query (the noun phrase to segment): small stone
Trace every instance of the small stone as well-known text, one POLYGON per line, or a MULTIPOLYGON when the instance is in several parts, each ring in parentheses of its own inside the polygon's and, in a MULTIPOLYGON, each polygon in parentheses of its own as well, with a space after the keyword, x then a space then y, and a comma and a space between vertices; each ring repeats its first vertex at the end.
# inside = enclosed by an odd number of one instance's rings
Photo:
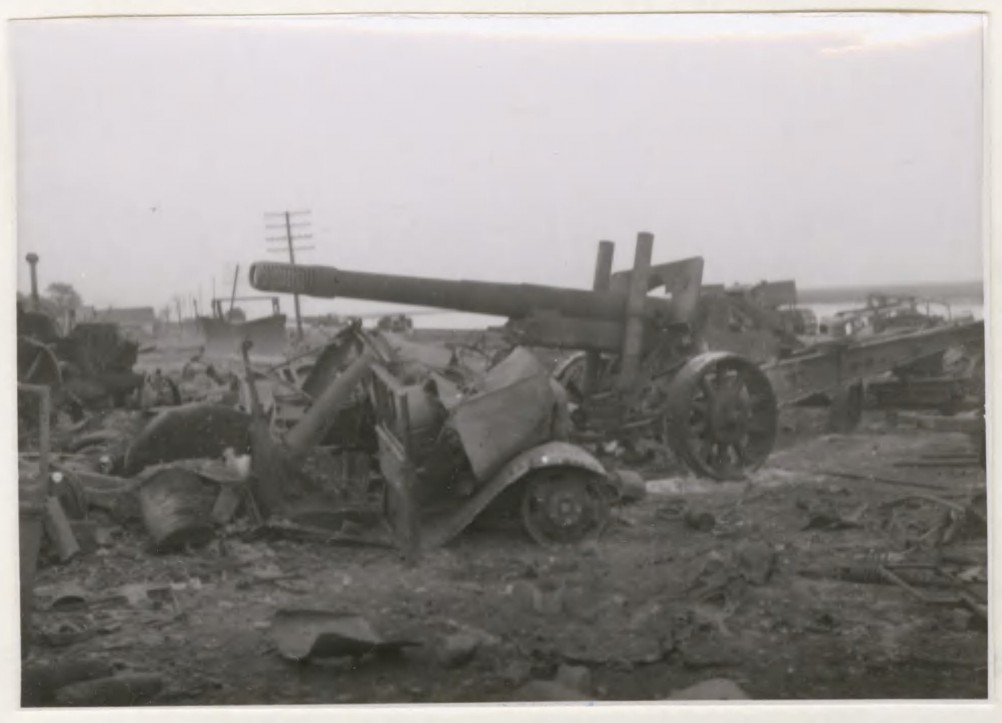
POLYGON ((438 652, 439 661, 444 668, 458 668, 469 662, 475 654, 480 644, 480 638, 468 633, 460 632, 448 636, 443 640, 438 652))
POLYGON ((589 669, 583 666, 561 665, 558 669, 554 682, 585 694, 589 694, 592 689, 592 682, 591 673, 589 669))
POLYGON ((519 702, 546 702, 579 701, 589 699, 577 691, 553 681, 533 680, 522 686, 512 694, 512 700, 519 702))
POLYGON ((735 683, 729 679, 717 678, 703 681, 671 694, 669 699, 678 700, 747 700, 751 698, 735 683))

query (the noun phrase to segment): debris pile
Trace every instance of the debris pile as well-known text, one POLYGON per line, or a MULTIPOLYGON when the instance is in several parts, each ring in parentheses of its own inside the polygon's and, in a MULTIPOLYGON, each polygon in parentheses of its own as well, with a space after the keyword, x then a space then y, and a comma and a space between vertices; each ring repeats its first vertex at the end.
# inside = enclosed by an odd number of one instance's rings
MULTIPOLYGON (((24 697, 26 705, 131 705, 232 696, 249 680, 279 699, 282 680, 313 691, 310 675, 329 667, 390 699, 542 701, 634 698, 682 700, 796 697, 797 668, 818 651, 870 657, 844 665, 846 675, 863 681, 870 667, 893 667, 945 630, 963 651, 979 645, 988 630, 984 416, 864 415, 861 387, 803 373, 900 354, 895 370, 942 352, 947 325, 934 325, 908 338, 844 345, 839 353, 799 349, 759 364, 733 353, 707 350, 708 329, 695 324, 702 259, 645 267, 640 253, 637 268, 608 278, 608 292, 396 278, 399 286, 374 285, 374 276, 320 268, 299 279, 308 286, 332 278, 355 294, 512 312, 501 343, 427 342, 409 323, 391 318, 370 331, 351 321, 314 347, 301 342, 278 359, 258 354, 228 320, 213 345, 144 353, 105 325, 77 325, 63 336, 47 317, 19 312, 19 401, 24 697), (837 434, 796 439, 802 398, 827 394, 845 423, 837 434), (193 649, 201 688, 169 658, 193 649), (208 675, 224 649, 248 670, 208 675), (655 282, 673 291, 672 301, 642 295, 655 282), (117 660, 135 646, 151 656, 117 660), (548 367, 565 350, 583 350, 548 367)), ((793 334, 776 314, 759 315, 748 298, 740 307, 787 340, 793 334)), ((255 285, 283 285, 282 267, 252 268, 255 285)))

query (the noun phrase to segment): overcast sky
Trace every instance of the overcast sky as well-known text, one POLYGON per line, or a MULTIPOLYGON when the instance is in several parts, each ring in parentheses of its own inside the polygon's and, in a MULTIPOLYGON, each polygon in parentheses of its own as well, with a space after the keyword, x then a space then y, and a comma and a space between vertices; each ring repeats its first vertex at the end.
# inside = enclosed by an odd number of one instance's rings
MULTIPOLYGON (((978 15, 863 16, 632 16, 540 18, 385 18, 51 20, 16 23, 13 38, 18 142, 19 288, 27 290, 25 252, 40 254, 40 281, 71 281, 89 304, 163 305, 175 294, 211 296, 213 277, 220 295, 228 294, 235 263, 241 263, 240 292, 251 293, 245 277, 250 261, 284 257, 266 253, 264 212, 312 209, 313 249, 300 260, 362 270, 586 287, 591 283, 597 241, 617 241, 616 268, 629 266, 637 231, 655 233, 655 263, 697 254, 706 257, 706 280, 731 283, 795 277, 799 286, 979 279, 981 275, 982 25, 978 15)), ((351 309, 340 302, 317 302, 308 312, 351 309)))

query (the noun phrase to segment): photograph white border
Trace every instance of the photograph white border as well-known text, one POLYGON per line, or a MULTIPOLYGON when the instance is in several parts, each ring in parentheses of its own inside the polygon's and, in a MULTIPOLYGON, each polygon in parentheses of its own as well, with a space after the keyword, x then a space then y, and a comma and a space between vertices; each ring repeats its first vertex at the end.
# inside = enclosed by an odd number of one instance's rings
MULTIPOLYGON (((1002 43, 993 38, 1002 10, 999 0, 785 0, 423 0, 0 0, 0 17, 4 22, 0 38, 0 136, 3 152, 0 168, 1 248, 6 249, 0 292, 14 294, 17 285, 16 182, 15 127, 9 34, 11 21, 48 18, 364 14, 497 14, 793 12, 983 12, 987 21, 984 56, 985 153, 983 195, 984 273, 989 372, 987 397, 990 481, 998 478, 999 413, 994 398, 1001 349, 997 326, 1002 296, 993 292, 993 279, 1000 279, 999 232, 990 222, 1002 214, 1002 187, 1000 149, 991 139, 1001 137, 999 72, 1002 67, 1002 43)), ((247 720, 329 720, 332 714, 343 720, 475 721, 479 723, 506 720, 511 716, 580 721, 629 717, 633 722, 679 716, 686 720, 736 719, 758 723, 799 720, 853 722, 899 720, 920 723, 963 715, 964 723, 1002 720, 1002 706, 998 705, 1000 660, 998 650, 1000 584, 999 569, 999 535, 992 530, 1000 518, 999 495, 989 487, 990 617, 990 703, 915 701, 896 703, 849 701, 698 703, 598 703, 590 705, 469 705, 267 706, 42 710, 18 711, 20 688, 18 601, 18 532, 15 344, 11 343, 0 357, 0 375, 13 381, 3 388, 2 448, 9 473, 0 488, 0 508, 6 520, 0 563, 0 582, 10 594, 0 609, 0 649, 11 653, 0 657, 0 713, 5 719, 43 721, 70 718, 74 720, 174 720, 181 715, 197 720, 223 720, 236 714, 247 720)), ((0 305, 4 339, 13 341, 16 322, 14 305, 0 305)))

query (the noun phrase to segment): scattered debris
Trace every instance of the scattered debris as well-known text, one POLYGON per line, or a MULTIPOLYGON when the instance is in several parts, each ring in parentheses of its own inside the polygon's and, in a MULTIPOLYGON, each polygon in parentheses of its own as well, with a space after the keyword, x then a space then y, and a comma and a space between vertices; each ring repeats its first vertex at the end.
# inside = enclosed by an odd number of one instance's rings
POLYGON ((864 503, 847 513, 841 513, 833 506, 829 506, 825 509, 817 509, 811 512, 809 520, 802 529, 806 531, 812 530, 829 531, 835 531, 859 528, 864 514, 869 507, 869 503, 864 503))
POLYGON ((190 546, 195 547, 207 544, 214 534, 206 505, 205 485, 198 476, 184 469, 169 467, 157 470, 143 480, 138 493, 144 522, 152 540, 153 550, 158 553, 175 552, 190 546))
POLYGON ((196 403, 165 410, 153 419, 132 441, 128 448, 123 464, 122 475, 132 476, 150 466, 185 459, 217 459, 222 457, 225 449, 230 448, 242 455, 250 451, 249 417, 245 412, 229 407, 211 404, 196 403))
MULTIPOLYGON (((787 476, 775 466, 747 476, 738 452, 680 444, 670 451, 616 394, 583 402, 569 386, 556 383, 542 359, 555 351, 513 345, 509 334, 479 355, 465 346, 421 343, 422 330, 366 332, 354 322, 329 343, 266 365, 230 336, 225 360, 178 354, 176 369, 162 363, 163 344, 151 356, 140 395, 109 410, 79 381, 61 388, 52 433, 44 453, 39 423, 22 440, 22 640, 36 643, 24 676, 25 700, 40 705, 136 705, 157 700, 173 656, 191 653, 191 674, 201 676, 221 663, 221 649, 264 652, 269 641, 280 655, 259 657, 262 670, 280 670, 280 659, 308 662, 401 651, 417 642, 383 639, 366 617, 346 612, 282 608, 294 594, 304 601, 336 592, 338 604, 415 638, 438 640, 428 656, 402 656, 400 691, 429 699, 491 683, 517 701, 573 701, 606 696, 624 672, 652 697, 665 694, 649 680, 667 667, 681 671, 759 665, 766 680, 754 689, 787 692, 762 649, 804 651, 799 638, 868 654, 867 639, 880 637, 882 654, 927 648, 934 636, 953 635, 973 649, 987 628, 986 494, 969 449, 904 447, 890 454, 861 435, 830 437, 823 450, 805 454, 795 445, 781 453, 821 469, 787 476), (91 657, 58 673, 46 656, 117 650, 165 664, 159 675, 117 674, 119 666, 91 657), (475 521, 518 522, 541 549, 479 531, 444 548, 475 521), (28 479, 39 489, 33 549, 24 504, 28 479), (650 491, 653 504, 616 508, 627 524, 608 528, 609 504, 643 501, 650 491), (896 615, 911 619, 881 638, 872 628, 896 615), (34 589, 34 550, 40 550, 44 584, 34 589), (232 640, 205 633, 213 624, 233 629, 232 640), (888 468, 912 467, 909 479, 885 477, 888 468), (793 513, 786 494, 793 488, 804 503, 793 513), (395 546, 405 551, 405 563, 379 549, 395 546), (835 487, 825 475, 864 483, 835 487), (825 470, 849 459, 857 470, 825 470), (684 476, 686 466, 714 480, 684 476), (917 492, 888 500, 898 487, 917 492), (315 543, 344 545, 333 553, 315 543)), ((643 372, 680 375, 671 404, 690 421, 716 392, 720 404, 740 406, 741 393, 728 397, 732 377, 755 389, 761 377, 738 357, 680 353, 679 366, 643 372)), ((741 700, 749 697, 734 681, 718 678, 672 693, 673 700, 741 700)), ((522 322, 522 344, 563 326, 534 313, 522 322)), ((601 308, 586 328, 606 330, 629 324, 601 308)), ((233 693, 206 685, 198 695, 218 699, 233 693)), ((798 418, 783 425, 799 436, 810 426, 798 418)), ((30 343, 39 372, 49 356, 30 343)), ((227 686, 239 689, 242 673, 227 671, 227 686)), ((771 380, 794 365, 766 368, 771 380)), ((753 457, 772 454, 764 439, 753 457)))
POLYGON ((418 644, 410 641, 386 641, 379 637, 368 621, 360 616, 317 610, 283 610, 276 611, 273 617, 270 630, 271 638, 282 656, 290 660, 301 662, 314 658, 347 657, 357 658, 372 653, 381 653, 400 650, 418 644))

